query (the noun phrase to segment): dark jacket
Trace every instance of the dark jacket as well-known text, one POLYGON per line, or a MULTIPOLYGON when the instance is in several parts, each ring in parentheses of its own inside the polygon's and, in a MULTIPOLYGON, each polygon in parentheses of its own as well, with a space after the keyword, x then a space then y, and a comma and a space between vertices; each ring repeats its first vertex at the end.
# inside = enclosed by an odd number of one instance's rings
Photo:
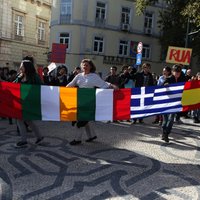
POLYGON ((22 77, 17 77, 15 81, 13 82, 18 83, 32 84, 41 85, 42 83, 42 82, 38 74, 37 73, 35 74, 33 75, 35 76, 28 78, 28 80, 24 82, 22 82, 22 77))
POLYGON ((135 83, 135 87, 151 86, 155 85, 154 84, 153 77, 151 73, 145 74, 144 73, 143 71, 141 72, 136 73, 134 77, 135 83))
POLYGON ((185 75, 181 72, 181 73, 180 77, 176 80, 175 76, 173 75, 172 75, 166 79, 166 82, 165 80, 164 85, 169 84, 180 82, 186 82, 187 80, 185 75))
POLYGON ((121 85, 120 88, 125 88, 125 84, 127 84, 128 83, 130 79, 132 79, 131 75, 128 73, 121 73, 120 76, 121 81, 121 85))
POLYGON ((105 80, 105 81, 117 86, 120 88, 121 86, 121 81, 122 83, 120 76, 118 75, 113 76, 115 75, 108 75, 105 80))

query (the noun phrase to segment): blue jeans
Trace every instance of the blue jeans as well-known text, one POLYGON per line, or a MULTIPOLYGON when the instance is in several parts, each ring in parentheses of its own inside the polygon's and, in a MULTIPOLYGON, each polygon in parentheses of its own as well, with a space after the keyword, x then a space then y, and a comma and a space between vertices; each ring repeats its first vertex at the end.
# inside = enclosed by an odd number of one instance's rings
POLYGON ((162 125, 163 131, 169 135, 172 129, 172 128, 174 121, 175 114, 167 114, 163 115, 163 121, 162 125))

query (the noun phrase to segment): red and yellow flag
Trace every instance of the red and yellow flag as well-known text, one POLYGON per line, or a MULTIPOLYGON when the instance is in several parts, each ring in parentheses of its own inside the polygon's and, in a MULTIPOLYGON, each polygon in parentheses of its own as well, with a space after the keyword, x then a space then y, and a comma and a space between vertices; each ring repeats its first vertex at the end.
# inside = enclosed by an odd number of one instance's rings
POLYGON ((183 107, 183 111, 193 110, 198 109, 200 108, 200 81, 189 81, 191 82, 186 82, 185 84, 183 93, 181 102, 183 107))

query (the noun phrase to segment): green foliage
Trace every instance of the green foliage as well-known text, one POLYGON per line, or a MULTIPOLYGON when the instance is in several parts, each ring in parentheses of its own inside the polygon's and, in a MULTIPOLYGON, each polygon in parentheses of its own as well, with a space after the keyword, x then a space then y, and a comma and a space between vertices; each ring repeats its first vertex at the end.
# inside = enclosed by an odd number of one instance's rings
POLYGON ((190 0, 182 11, 182 15, 193 20, 193 21, 197 27, 200 27, 200 13, 199 15, 200 11, 200 0, 190 0))
POLYGON ((138 15, 142 14, 145 10, 146 7, 158 1, 159 0, 136 0, 136 14, 138 15))
MULTIPOLYGON (((184 47, 186 43, 187 28, 189 25, 189 32, 199 30, 200 26, 200 0, 164 0, 167 4, 167 8, 160 12, 160 20, 158 21, 158 25, 162 33, 160 38, 160 42, 162 47, 162 57, 164 60, 168 47, 169 46, 175 46, 184 47), (189 19, 189 24, 188 22, 189 19)), ((193 35, 188 37, 188 43, 187 47, 193 48, 193 55, 197 55, 200 59, 200 33, 193 35)), ((136 10, 137 14, 141 14, 145 11, 146 7, 156 2, 156 0, 136 0, 136 10)))
POLYGON ((161 33, 160 41, 162 48, 163 51, 162 54, 166 55, 166 54, 168 47, 169 46, 173 46, 184 47, 185 45, 185 41, 187 29, 187 19, 185 22, 185 18, 183 18, 180 12, 185 6, 186 5, 184 0, 170 0, 172 1, 168 2, 169 9, 160 12, 160 20, 158 21, 158 25, 160 28, 162 35, 161 33))

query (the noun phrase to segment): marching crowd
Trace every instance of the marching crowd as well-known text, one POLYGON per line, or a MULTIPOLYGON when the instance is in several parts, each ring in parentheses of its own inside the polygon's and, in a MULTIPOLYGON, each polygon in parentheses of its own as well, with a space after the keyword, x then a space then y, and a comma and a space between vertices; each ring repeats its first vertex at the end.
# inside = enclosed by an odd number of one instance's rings
MULTIPOLYGON (((193 76, 191 69, 187 69, 185 74, 181 65, 174 65, 172 68, 168 66, 164 66, 162 73, 162 75, 158 76, 154 73, 151 72, 151 66, 148 62, 143 64, 140 71, 131 66, 124 65, 119 73, 116 66, 112 66, 108 74, 104 80, 100 75, 96 73, 96 68, 92 60, 88 59, 82 59, 80 66, 74 68, 73 72, 69 73, 67 67, 63 65, 58 66, 57 69, 49 73, 48 67, 43 67, 43 76, 39 77, 34 66, 34 62, 32 57, 25 57, 22 62, 19 71, 11 70, 10 71, 6 68, 0 68, 0 81, 6 81, 27 84, 43 84, 47 85, 71 87, 88 88, 112 88, 116 90, 120 88, 128 88, 159 85, 160 86, 173 83, 197 80, 200 80, 200 72, 193 76)), ((200 109, 189 112, 179 113, 174 114, 156 115, 153 124, 159 124, 162 128, 162 140, 168 143, 169 141, 169 135, 172 129, 174 121, 181 124, 181 117, 192 118, 195 123, 200 123, 200 109)), ((17 127, 21 137, 20 141, 16 143, 15 147, 23 147, 27 146, 27 132, 30 127, 35 135, 36 139, 35 144, 42 142, 44 138, 40 132, 34 121, 17 119, 17 127)), ((84 128, 88 138, 85 142, 91 142, 97 138, 93 130, 88 121, 75 121, 71 123, 76 129, 75 139, 69 143, 72 145, 76 145, 81 144, 82 133, 84 128)), ((143 118, 131 120, 132 124, 138 123, 144 123, 143 118)), ((9 118, 9 123, 12 123, 12 119, 9 118)))

